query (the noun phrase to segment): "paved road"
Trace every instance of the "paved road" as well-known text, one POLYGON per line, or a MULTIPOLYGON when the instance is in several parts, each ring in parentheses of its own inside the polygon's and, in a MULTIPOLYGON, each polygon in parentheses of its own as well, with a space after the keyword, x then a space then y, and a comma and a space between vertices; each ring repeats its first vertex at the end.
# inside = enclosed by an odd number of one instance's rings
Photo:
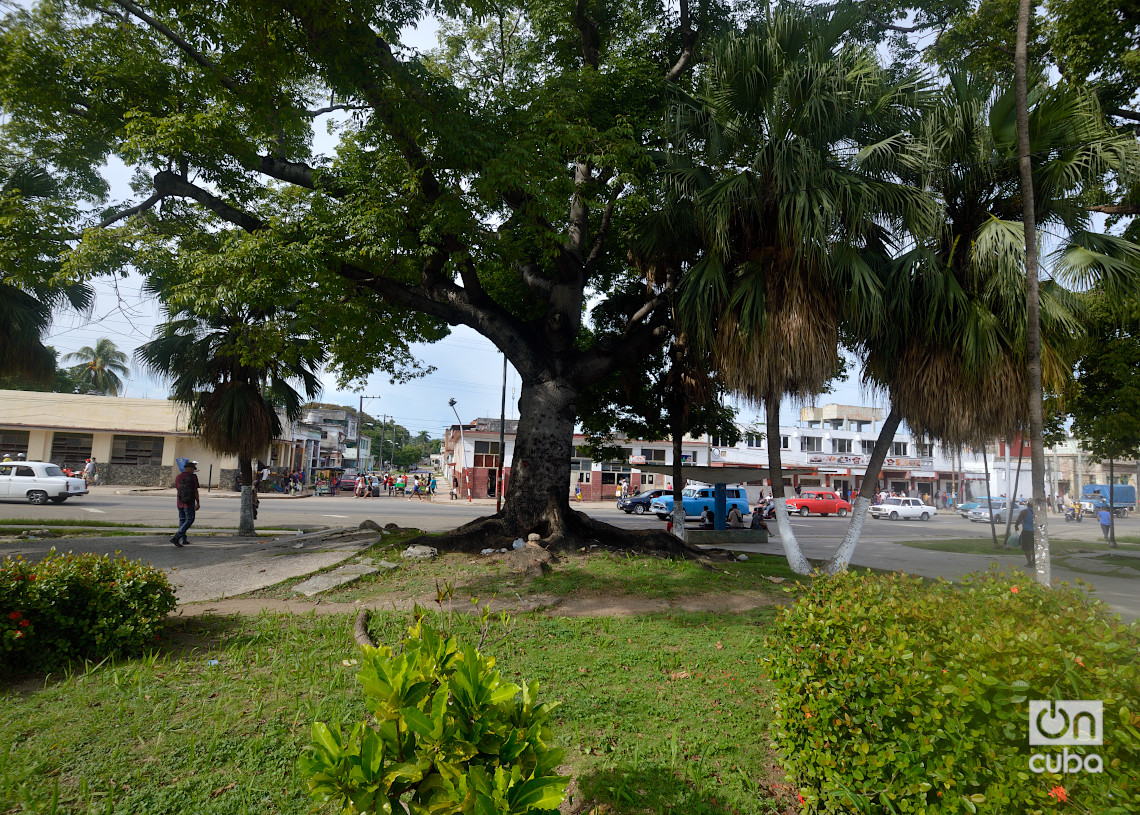
MULTIPOLYGON (((324 567, 352 555, 353 547, 305 546, 295 550, 292 539, 248 541, 222 536, 204 539, 182 551, 170 545, 164 535, 129 538, 85 539, 83 547, 98 552, 120 550, 129 558, 142 558, 172 572, 182 601, 199 600, 243 592, 324 567)), ((307 529, 324 526, 353 527, 365 518, 433 531, 447 530, 494 511, 494 502, 441 501, 432 503, 393 498, 359 499, 350 496, 262 500, 258 524, 263 529, 307 529)), ((1009 570, 1024 569, 1019 551, 984 556, 955 554, 898 546, 897 541, 910 540, 990 537, 989 528, 945 513, 927 522, 868 520, 854 564, 951 579, 987 567, 992 561, 1009 570)), ((0 503, 0 520, 16 518, 94 520, 165 525, 174 522, 172 491, 137 493, 98 487, 92 495, 60 505, 36 507, 20 503, 0 503)), ((836 518, 793 518, 792 526, 808 557, 828 558, 847 527, 847 520, 836 518)), ((1072 581, 1079 577, 1097 586, 1099 596, 1131 620, 1140 617, 1140 601, 1134 580, 1075 574, 1056 569, 1057 578, 1072 581)), ((232 493, 205 495, 198 519, 198 528, 234 529, 239 504, 232 493)), ((662 525, 654 516, 631 516, 619 511, 611 503, 579 505, 594 518, 627 528, 650 528, 662 525)), ((1098 524, 1088 521, 1068 524, 1052 515, 1052 537, 1090 541, 1102 539, 1098 524)), ((50 547, 50 541, 4 545, 0 552, 32 554, 50 547)), ((1140 518, 1118 522, 1119 535, 1140 535, 1140 518)), ((782 553, 778 540, 765 547, 742 545, 740 551, 782 553)))

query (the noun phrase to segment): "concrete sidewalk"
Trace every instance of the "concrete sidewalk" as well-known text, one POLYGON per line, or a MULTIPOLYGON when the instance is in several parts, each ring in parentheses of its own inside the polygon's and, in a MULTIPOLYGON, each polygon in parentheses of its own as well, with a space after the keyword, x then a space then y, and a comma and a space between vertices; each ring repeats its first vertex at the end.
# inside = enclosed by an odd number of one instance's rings
MULTIPOLYGON (((1034 580, 1033 573, 1027 568, 1021 550, 999 550, 990 555, 974 555, 916 548, 899 543, 875 541, 864 537, 859 543, 851 565, 890 571, 898 571, 933 579, 957 580, 967 574, 988 570, 992 566, 1011 574, 1024 574, 1027 581, 1034 580)), ((1093 586, 1095 597, 1106 603, 1126 621, 1140 620, 1140 579, 1134 579, 1077 573, 1054 564, 1052 570, 1053 580, 1075 586, 1080 582, 1093 586)), ((800 541, 805 556, 816 561, 827 560, 833 555, 838 541, 800 541)), ((758 553, 783 557, 785 552, 777 534, 773 534, 768 544, 740 544, 729 547, 734 551, 758 553)))

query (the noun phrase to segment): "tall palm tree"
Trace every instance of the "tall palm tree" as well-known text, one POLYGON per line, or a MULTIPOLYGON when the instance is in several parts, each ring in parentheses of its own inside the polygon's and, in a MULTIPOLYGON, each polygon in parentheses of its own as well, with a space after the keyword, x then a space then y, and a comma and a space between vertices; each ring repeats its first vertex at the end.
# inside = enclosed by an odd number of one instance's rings
POLYGON ((107 338, 100 338, 94 347, 86 346, 64 356, 64 362, 79 362, 72 370, 86 391, 112 396, 118 396, 123 387, 123 377, 129 377, 129 368, 125 365, 128 359, 127 354, 118 350, 113 341, 107 338))
MULTIPOLYGON (((855 166, 854 148, 903 130, 924 90, 913 78, 891 79, 879 66, 874 52, 842 44, 850 20, 840 13, 828 19, 792 14, 775 16, 756 30, 729 39, 715 52, 695 91, 676 105, 672 113, 678 154, 668 176, 682 196, 692 201, 704 249, 682 284, 678 314, 684 332, 696 343, 711 348, 727 385, 749 400, 765 404, 768 439, 779 438, 779 408, 783 398, 809 399, 839 370, 840 325, 846 320, 872 320, 881 299, 880 284, 863 251, 882 247, 886 222, 922 220, 930 204, 922 194, 855 166)), ((811 570, 794 537, 782 499, 783 479, 779 445, 769 444, 769 468, 781 541, 792 570, 806 574, 811 570)))
POLYGON ((46 172, 27 163, 0 162, 0 219, 7 239, 0 244, 0 375, 13 375, 48 385, 55 375, 56 361, 55 353, 44 345, 43 340, 57 308, 68 307, 80 312, 89 311, 95 295, 87 284, 59 284, 51 281, 59 266, 56 259, 61 242, 51 236, 37 204, 49 204, 57 195, 57 185, 46 172))
MULTIPOLYGON (((889 394, 894 424, 904 419, 914 433, 942 441, 946 447, 980 446, 997 437, 1011 438, 1028 426, 1030 388, 1026 360, 1029 329, 1019 168, 1013 133, 1013 96, 1009 90, 995 91, 992 78, 955 71, 911 138, 866 149, 861 157, 865 163, 891 165, 906 181, 927 190, 941 206, 933 231, 915 234, 912 247, 885 266, 885 317, 856 342, 865 355, 866 381, 889 394)), ((1031 96, 1030 123, 1037 189, 1036 216, 1038 225, 1068 240, 1054 253, 1055 276, 1081 288, 1101 279, 1120 293, 1137 286, 1137 249, 1126 241, 1090 232, 1086 196, 1106 174, 1126 167, 1135 148, 1109 128, 1091 96, 1073 88, 1037 86, 1031 96)), ((1082 329, 1080 301, 1054 279, 1039 286, 1042 380, 1046 391, 1060 394, 1070 376, 1082 329)), ((831 567, 844 567, 857 540, 873 485, 865 481, 848 533, 831 567)), ((867 468, 877 473, 882 458, 867 468)))
POLYGON ((156 337, 136 350, 136 357, 150 373, 171 382, 173 398, 190 409, 189 427, 199 434, 207 449, 238 456, 242 484, 239 535, 254 535, 253 500, 253 462, 283 430, 282 416, 291 423, 300 417, 304 403, 317 397, 321 390, 318 372, 327 355, 296 332, 279 331, 290 316, 280 309, 254 311, 236 306, 205 315, 184 309, 156 328, 156 337), (287 348, 279 348, 281 335, 292 337, 287 348), (292 385, 301 387, 304 397, 292 385))

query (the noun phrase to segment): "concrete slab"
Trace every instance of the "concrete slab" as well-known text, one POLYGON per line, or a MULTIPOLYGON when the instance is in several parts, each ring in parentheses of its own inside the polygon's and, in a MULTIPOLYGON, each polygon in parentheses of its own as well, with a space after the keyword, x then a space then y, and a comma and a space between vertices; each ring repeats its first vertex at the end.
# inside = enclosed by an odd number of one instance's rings
POLYGON ((377 568, 364 564, 351 564, 341 566, 329 572, 319 574, 295 586, 293 590, 308 597, 354 582, 365 575, 378 572, 377 568))

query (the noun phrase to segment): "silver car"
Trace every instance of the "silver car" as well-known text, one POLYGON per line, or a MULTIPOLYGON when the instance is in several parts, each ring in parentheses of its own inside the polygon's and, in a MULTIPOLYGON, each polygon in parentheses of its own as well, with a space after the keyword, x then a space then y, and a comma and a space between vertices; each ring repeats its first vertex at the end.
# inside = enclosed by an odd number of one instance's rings
POLYGON ((992 521, 997 524, 1005 524, 1008 513, 1007 501, 1003 500, 994 500, 991 502, 982 504, 969 512, 968 519, 972 522, 983 522, 987 523, 991 522, 991 509, 993 516, 992 521))

